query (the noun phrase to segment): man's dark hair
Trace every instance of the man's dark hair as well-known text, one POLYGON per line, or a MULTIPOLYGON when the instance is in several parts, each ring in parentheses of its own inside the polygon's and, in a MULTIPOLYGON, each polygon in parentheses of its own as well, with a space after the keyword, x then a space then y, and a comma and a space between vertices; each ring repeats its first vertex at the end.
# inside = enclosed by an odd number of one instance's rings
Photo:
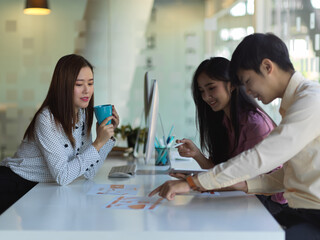
POLYGON ((241 84, 237 78, 237 74, 240 69, 247 70, 254 70, 256 73, 261 74, 260 70, 260 66, 263 59, 269 59, 278 65, 280 69, 288 72, 290 71, 294 71, 294 68, 290 60, 288 50, 284 42, 278 37, 271 33, 261 34, 263 33, 255 33, 245 37, 237 47, 232 55, 230 66, 230 76, 236 84, 241 84))

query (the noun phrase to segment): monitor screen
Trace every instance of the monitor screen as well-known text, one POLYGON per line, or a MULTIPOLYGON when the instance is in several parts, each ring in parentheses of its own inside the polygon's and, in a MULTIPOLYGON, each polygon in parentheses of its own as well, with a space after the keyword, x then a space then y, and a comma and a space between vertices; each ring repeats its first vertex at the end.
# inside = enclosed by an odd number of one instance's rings
MULTIPOLYGON (((144 106, 143 117, 140 121, 145 123, 140 125, 140 130, 144 124, 146 132, 145 130, 146 135, 144 139, 142 154, 146 164, 148 164, 153 158, 154 148, 154 144, 156 132, 157 124, 158 113, 159 103, 159 98, 158 85, 157 80, 150 80, 148 76, 148 72, 146 72, 144 79, 144 106)), ((134 157, 139 157, 139 144, 139 140, 140 132, 138 135, 135 146, 134 153, 134 157)))

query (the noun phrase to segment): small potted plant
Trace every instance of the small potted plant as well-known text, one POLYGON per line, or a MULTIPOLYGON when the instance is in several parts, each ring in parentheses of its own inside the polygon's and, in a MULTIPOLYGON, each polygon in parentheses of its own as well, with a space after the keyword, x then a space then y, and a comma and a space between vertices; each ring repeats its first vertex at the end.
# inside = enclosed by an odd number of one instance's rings
POLYGON ((146 128, 144 128, 140 130, 140 127, 132 128, 133 127, 129 124, 125 125, 123 125, 115 129, 115 131, 116 135, 120 134, 120 135, 123 140, 127 139, 128 148, 129 147, 135 148, 134 147, 137 139, 137 135, 139 132, 139 137, 138 141, 139 143, 143 143, 145 141, 143 141, 145 137, 146 133, 146 128))

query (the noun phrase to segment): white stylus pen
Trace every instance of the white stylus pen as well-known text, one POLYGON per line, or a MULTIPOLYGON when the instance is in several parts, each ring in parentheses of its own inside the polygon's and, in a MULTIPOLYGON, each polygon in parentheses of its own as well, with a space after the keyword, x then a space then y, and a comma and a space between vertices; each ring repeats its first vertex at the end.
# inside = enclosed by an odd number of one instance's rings
POLYGON ((178 143, 174 145, 173 144, 172 148, 175 148, 179 146, 185 144, 183 143, 178 143))

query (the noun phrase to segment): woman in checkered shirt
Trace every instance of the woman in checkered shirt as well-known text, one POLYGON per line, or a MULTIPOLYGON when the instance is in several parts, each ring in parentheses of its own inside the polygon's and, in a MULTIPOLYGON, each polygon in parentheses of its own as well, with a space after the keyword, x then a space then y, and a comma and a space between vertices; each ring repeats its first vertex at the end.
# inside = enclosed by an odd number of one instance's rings
POLYGON ((60 185, 65 185, 70 183, 80 176, 90 179, 94 176, 102 165, 115 143, 114 134, 114 129, 119 125, 119 117, 116 110, 113 105, 113 115, 105 119, 101 124, 96 126, 97 138, 92 142, 91 127, 93 122, 94 88, 93 67, 86 59, 79 55, 71 54, 63 57, 59 60, 55 68, 49 90, 46 98, 40 108, 36 113, 26 131, 23 139, 17 151, 14 156, 4 159, 0 164, 0 214, 39 182, 55 182, 60 185), (112 124, 106 125, 109 120, 112 120, 112 124))

